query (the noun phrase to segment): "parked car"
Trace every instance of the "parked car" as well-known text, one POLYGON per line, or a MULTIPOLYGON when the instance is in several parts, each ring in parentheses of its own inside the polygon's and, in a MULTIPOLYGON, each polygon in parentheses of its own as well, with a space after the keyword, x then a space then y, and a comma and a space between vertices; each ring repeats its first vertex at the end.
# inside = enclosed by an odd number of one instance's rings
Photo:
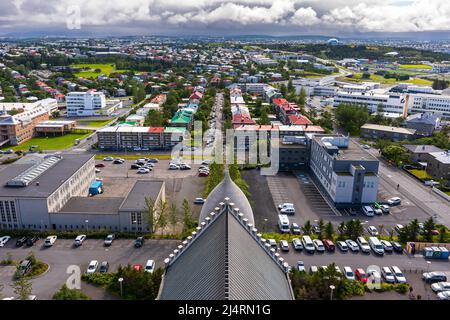
POLYGON ((366 239, 363 237, 358 237, 357 240, 357 242, 360 248, 363 253, 370 253, 370 246, 366 239))
POLYGON ((312 231, 317 234, 319 234, 321 231, 319 226, 317 225, 312 225, 312 231))
POLYGON ((28 237, 26 241, 26 245, 29 246, 33 246, 35 242, 36 243, 39 239, 40 238, 36 235, 34 235, 29 237, 28 237))
POLYGON ((188 165, 183 163, 183 164, 180 165, 180 170, 191 170, 191 167, 188 165))
POLYGON ((305 271, 305 266, 303 261, 297 261, 297 270, 301 272, 305 272, 306 270, 305 271))
POLYGON ((151 170, 147 168, 139 168, 137 171, 138 174, 146 174, 150 172, 151 170))
POLYGON ((99 270, 100 273, 107 273, 109 269, 109 263, 107 261, 103 261, 100 265, 99 270))
POLYGON ((404 229, 404 226, 401 224, 396 224, 395 229, 396 232, 399 233, 404 229))
POLYGON ((113 164, 123 164, 125 161, 126 160, 119 158, 117 158, 113 160, 113 164))
POLYGON ((335 246, 334 243, 330 240, 329 239, 325 239, 323 242, 324 245, 327 251, 332 252, 336 251, 335 250, 335 246))
POLYGON ((23 276, 24 275, 30 271, 32 267, 32 262, 29 260, 22 260, 20 264, 18 270, 19 274, 23 276))
POLYGON ((104 241, 104 245, 107 246, 111 246, 114 240, 115 240, 115 236, 114 234, 111 234, 107 235, 107 236, 104 241))
POLYGON ((277 243, 275 239, 268 239, 268 243, 269 243, 271 247, 275 247, 275 248, 277 247, 277 243))
POLYGON ((12 238, 9 236, 2 236, 0 239, 0 247, 2 247, 12 238))
POLYGON ((390 212, 390 207, 388 205, 384 205, 384 204, 380 206, 380 208, 384 214, 389 214, 390 212))
POLYGON ((143 266, 140 264, 135 264, 134 266, 133 264, 133 269, 137 271, 141 271, 143 270, 143 266))
POLYGON ((17 239, 16 242, 16 246, 19 247, 23 246, 26 242, 27 238, 25 237, 21 237, 17 239))
POLYGON ((398 253, 403 253, 403 248, 401 244, 397 242, 391 242, 391 246, 392 245, 394 251, 398 253))
POLYGON ((135 170, 138 169, 142 168, 142 165, 134 163, 133 165, 132 163, 130 168, 135 170))
POLYGON ((441 300, 450 300, 450 290, 448 291, 442 291, 437 294, 438 299, 441 300))
POLYGON ((401 199, 398 197, 395 197, 388 199, 387 202, 390 206, 400 205, 401 203, 401 199))
POLYGON ((348 246, 351 251, 354 252, 359 252, 360 248, 359 250, 359 245, 354 241, 350 239, 346 240, 345 242, 348 246))
POLYGON ((392 253, 393 251, 393 246, 389 241, 385 240, 380 240, 381 243, 383 247, 385 252, 387 252, 392 253))
POLYGON ((153 273, 155 268, 155 264, 154 260, 150 260, 152 259, 148 260, 147 261, 145 267, 145 272, 153 273))
POLYGON ((446 282, 447 282, 447 277, 445 273, 441 272, 427 272, 422 274, 422 279, 427 283, 446 282))
POLYGON ((134 245, 137 248, 141 248, 143 246, 144 242, 144 237, 139 237, 135 240, 134 245))
POLYGON ((301 239, 295 238, 292 241, 292 242, 294 249, 294 250, 299 251, 303 250, 303 246, 300 240, 301 239))
POLYGON ((278 209, 281 210, 285 208, 294 208, 294 204, 292 203, 283 203, 279 205, 278 204, 278 209))
POLYGON ((86 238, 86 235, 82 234, 83 235, 78 235, 75 240, 74 242, 74 246, 78 247, 81 246, 86 238))
POLYGON ((337 246, 341 252, 348 252, 349 248, 346 242, 342 241, 337 241, 337 246))
POLYGON ((300 226, 296 223, 292 223, 291 226, 291 232, 294 234, 301 234, 301 230, 300 226))
POLYGON ((395 277, 390 268, 388 267, 382 267, 382 268, 381 272, 385 282, 388 283, 394 283, 396 282, 395 277))
POLYGON ((289 250, 289 246, 287 241, 285 240, 280 240, 280 249, 285 252, 288 252, 289 250))
POLYGON ((105 161, 114 161, 114 158, 110 156, 106 157, 102 160, 105 161))
POLYGON ((371 217, 375 216, 374 215, 374 211, 372 207, 370 206, 364 206, 362 207, 362 211, 366 216, 371 217))
POLYGON ((372 207, 374 214, 378 215, 382 215, 383 213, 382 209, 381 208, 377 208, 374 206, 372 207))
POLYGON ((374 236, 378 236, 379 234, 377 229, 375 229, 377 228, 373 226, 369 226, 367 229, 367 231, 368 231, 370 235, 374 236))
POLYGON ((295 209, 293 208, 283 208, 280 210, 281 214, 292 215, 296 214, 295 213, 295 209))
POLYGON ((167 169, 172 170, 178 170, 180 167, 178 165, 171 163, 169 164, 169 168, 167 169))
POLYGON ((345 276, 347 280, 351 280, 351 281, 355 280, 355 275, 351 268, 348 266, 344 266, 343 271, 344 269, 344 276, 345 276))
POLYGON ((94 166, 97 168, 102 168, 106 166, 102 163, 99 163, 94 166))
POLYGON ((203 204, 205 203, 205 199, 203 198, 198 197, 200 198, 195 198, 194 203, 195 204, 203 204))
POLYGON ((200 177, 204 177, 209 176, 209 173, 207 172, 199 172, 198 176, 200 177))
POLYGON ((98 261, 96 260, 92 260, 89 264, 87 268, 87 269, 86 273, 88 274, 92 274, 96 272, 98 267, 98 261))
POLYGON ((355 271, 355 278, 364 283, 367 283, 368 277, 365 271, 361 268, 357 268, 355 271))
POLYGON ((314 265, 311 265, 309 271, 310 273, 314 273, 318 272, 318 267, 314 265))
POLYGON ((322 241, 318 239, 314 239, 313 242, 315 248, 317 252, 323 252, 325 251, 325 247, 322 241))
POLYGON ((406 278, 400 269, 396 266, 392 266, 391 269, 393 272, 397 283, 407 283, 406 278))
POLYGON ((438 283, 433 283, 431 286, 432 291, 437 293, 439 292, 446 291, 450 291, 450 282, 436 282, 438 283))
POLYGON ((44 244, 45 247, 49 247, 53 246, 53 245, 56 241, 57 240, 57 236, 55 235, 51 235, 53 236, 48 236, 45 241, 44 244))

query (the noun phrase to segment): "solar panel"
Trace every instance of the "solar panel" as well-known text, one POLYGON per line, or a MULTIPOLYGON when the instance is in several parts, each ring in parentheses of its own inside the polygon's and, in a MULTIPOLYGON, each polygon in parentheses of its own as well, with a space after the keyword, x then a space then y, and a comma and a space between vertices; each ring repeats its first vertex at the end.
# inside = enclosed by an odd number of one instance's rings
POLYGON ((6 186, 19 187, 23 187, 27 186, 34 180, 61 160, 63 158, 59 156, 50 156, 40 163, 34 165, 6 183, 6 186))

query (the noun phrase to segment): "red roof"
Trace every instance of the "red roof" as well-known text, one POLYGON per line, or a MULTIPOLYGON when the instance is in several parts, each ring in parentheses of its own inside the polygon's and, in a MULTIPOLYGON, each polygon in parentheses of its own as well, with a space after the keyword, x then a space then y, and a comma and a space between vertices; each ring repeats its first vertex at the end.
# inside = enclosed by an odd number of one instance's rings
POLYGON ((241 114, 237 114, 233 116, 233 121, 232 119, 233 124, 241 124, 239 123, 246 124, 254 124, 257 122, 249 117, 244 116, 241 114))
POLYGON ((155 133, 163 133, 164 131, 164 127, 150 127, 148 131, 148 132, 155 133))
POLYGON ((275 105, 280 106, 287 104, 288 104, 288 101, 286 99, 282 98, 275 98, 272 100, 275 105))
POLYGON ((305 124, 311 125, 312 123, 308 118, 302 115, 291 115, 287 118, 289 119, 289 123, 295 125, 307 125, 305 124))
POLYGON ((188 98, 191 99, 201 99, 203 96, 203 94, 197 91, 193 93, 192 93, 190 97, 188 98))

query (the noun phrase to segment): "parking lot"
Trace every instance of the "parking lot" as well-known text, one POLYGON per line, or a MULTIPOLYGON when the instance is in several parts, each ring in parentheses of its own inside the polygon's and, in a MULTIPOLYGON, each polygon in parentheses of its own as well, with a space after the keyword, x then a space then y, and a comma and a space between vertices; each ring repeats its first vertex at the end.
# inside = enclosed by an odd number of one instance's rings
MULTIPOLYGON (((85 272, 88 265, 91 260, 108 261, 110 265, 110 271, 115 271, 120 266, 139 264, 144 265, 148 259, 153 259, 156 263, 156 267, 163 267, 163 261, 180 242, 176 240, 147 240, 142 248, 135 248, 133 239, 115 240, 110 247, 104 247, 102 239, 87 239, 82 246, 77 248, 73 246, 73 240, 67 239, 58 239, 51 248, 46 248, 42 247, 44 240, 40 240, 32 247, 28 247, 24 246, 19 248, 15 246, 15 239, 11 239, 4 248, 0 248, 0 260, 5 259, 9 253, 13 260, 19 261, 25 259, 31 251, 35 254, 36 258, 49 264, 49 270, 44 274, 32 280, 33 289, 33 293, 39 299, 50 299, 54 292, 60 288, 66 281, 69 276, 66 272, 67 267, 72 265, 79 266, 82 273, 85 272)), ((5 296, 15 296, 11 284, 15 268, 10 266, 0 266, 0 284, 5 285, 2 294, 5 296)), ((104 291, 91 289, 86 292, 92 292, 94 298, 103 299, 104 291)))

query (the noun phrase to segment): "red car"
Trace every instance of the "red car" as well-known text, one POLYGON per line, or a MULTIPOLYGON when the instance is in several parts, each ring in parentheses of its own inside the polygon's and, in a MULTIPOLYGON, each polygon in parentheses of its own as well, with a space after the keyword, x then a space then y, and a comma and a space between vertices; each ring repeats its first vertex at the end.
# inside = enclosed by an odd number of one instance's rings
POLYGON ((201 172, 197 175, 200 177, 205 177, 209 175, 209 174, 205 172, 201 172))
POLYGON ((366 273, 365 272, 362 268, 357 268, 355 271, 355 275, 358 280, 364 283, 367 283, 368 278, 366 273))
POLYGON ((333 252, 335 251, 335 247, 334 243, 330 240, 327 239, 323 241, 325 247, 327 251, 333 252))
POLYGON ((101 163, 95 165, 96 168, 100 168, 105 167, 105 165, 101 163))
POLYGON ((133 269, 137 271, 141 271, 143 270, 143 266, 139 264, 135 264, 134 266, 133 264, 133 269))

